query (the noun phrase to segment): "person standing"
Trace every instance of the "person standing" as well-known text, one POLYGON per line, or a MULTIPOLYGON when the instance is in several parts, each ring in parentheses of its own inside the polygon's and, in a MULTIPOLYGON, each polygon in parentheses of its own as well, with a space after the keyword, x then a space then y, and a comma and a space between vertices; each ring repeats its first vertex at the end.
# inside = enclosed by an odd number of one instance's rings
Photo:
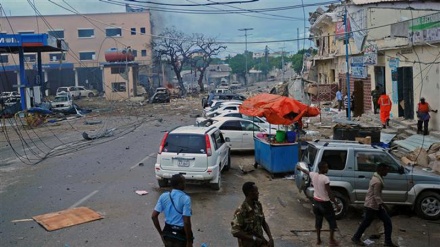
POLYGON ((191 224, 191 218, 192 214, 191 201, 190 197, 183 191, 185 188, 185 179, 183 175, 179 174, 174 174, 171 179, 170 182, 173 189, 169 192, 165 192, 160 196, 154 209, 151 217, 154 225, 161 237, 165 247, 193 247, 193 236, 191 224), (161 212, 164 212, 165 216, 165 225, 162 230, 158 217, 161 212))
POLYGON ((425 98, 421 97, 419 104, 418 102, 417 117, 418 117, 417 132, 419 134, 428 135, 428 125, 430 117, 429 111, 437 113, 439 111, 437 110, 432 110, 429 104, 426 102, 425 98), (423 128, 422 130, 422 126, 423 124, 423 128))
POLYGON ((338 111, 342 111, 341 110, 343 103, 343 97, 341 92, 339 88, 336 93, 336 98, 338 102, 338 111))
POLYGON ((259 201, 259 192, 257 187, 254 182, 245 182, 242 187, 242 190, 245 196, 244 202, 239 206, 235 212, 231 225, 232 226, 231 231, 232 235, 238 239, 238 247, 274 247, 274 241, 269 226, 266 221, 263 211, 262 205, 259 201), (266 240, 263 233, 263 229, 265 231, 269 239, 270 240, 266 240))
POLYGON ((332 192, 330 186, 330 182, 329 178, 325 175, 328 171, 328 165, 325 161, 321 161, 318 165, 319 173, 312 172, 297 165, 297 169, 309 175, 314 188, 313 205, 313 211, 315 215, 315 226, 317 234, 317 245, 320 245, 322 243, 320 235, 324 217, 326 219, 329 225, 330 231, 330 240, 329 242, 330 246, 339 246, 339 244, 334 238, 334 233, 337 228, 335 213, 332 202, 333 202, 337 210, 340 210, 340 206, 338 205, 332 192))
POLYGON ((361 237, 364 232, 371 224, 375 217, 378 217, 383 223, 384 227, 385 241, 384 246, 398 247, 392 241, 391 237, 392 231, 392 224, 391 219, 387 212, 387 207, 384 203, 382 197, 382 193, 384 186, 384 177, 388 174, 389 168, 385 163, 379 163, 377 166, 376 171, 373 175, 369 183, 369 187, 366 196, 364 206, 364 211, 363 220, 359 226, 356 232, 351 239, 353 243, 359 246, 364 246, 365 244, 361 241, 361 237))
POLYGON ((380 95, 380 90, 378 85, 377 87, 376 85, 375 90, 374 89, 371 93, 372 100, 373 102, 373 110, 374 114, 377 114, 377 111, 379 107, 378 102, 380 95))
POLYGON ((378 100, 378 104, 380 107, 380 118, 382 125, 384 129, 388 126, 389 126, 390 111, 391 111, 392 104, 391 100, 384 90, 378 100))

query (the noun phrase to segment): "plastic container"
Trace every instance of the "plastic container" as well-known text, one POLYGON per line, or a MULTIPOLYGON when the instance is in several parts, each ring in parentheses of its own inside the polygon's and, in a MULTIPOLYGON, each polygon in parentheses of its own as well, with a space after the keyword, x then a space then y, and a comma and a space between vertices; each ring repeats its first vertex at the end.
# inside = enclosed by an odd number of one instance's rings
POLYGON ((286 134, 287 142, 292 143, 294 143, 296 139, 296 133, 293 131, 287 131, 286 134))
POLYGON ((286 132, 283 130, 277 130, 276 133, 275 140, 278 142, 284 142, 286 139, 286 132))

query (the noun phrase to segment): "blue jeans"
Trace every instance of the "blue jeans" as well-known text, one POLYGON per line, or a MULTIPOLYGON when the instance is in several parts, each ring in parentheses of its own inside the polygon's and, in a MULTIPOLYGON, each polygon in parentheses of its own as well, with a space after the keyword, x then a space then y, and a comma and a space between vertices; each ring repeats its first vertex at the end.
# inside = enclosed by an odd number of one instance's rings
POLYGON ((375 218, 376 216, 382 221, 384 225, 385 243, 390 244, 388 243, 392 243, 391 237, 392 229, 392 224, 391 219, 386 211, 382 206, 379 210, 375 210, 370 208, 365 207, 364 210, 363 221, 362 221, 353 237, 354 239, 358 239, 359 240, 364 232, 370 225, 375 218))

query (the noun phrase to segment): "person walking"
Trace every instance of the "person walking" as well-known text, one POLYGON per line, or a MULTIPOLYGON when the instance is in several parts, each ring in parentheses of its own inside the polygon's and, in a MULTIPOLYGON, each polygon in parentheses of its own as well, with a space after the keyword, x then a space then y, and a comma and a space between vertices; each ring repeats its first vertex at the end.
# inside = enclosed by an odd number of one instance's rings
POLYGON ((379 108, 378 99, 379 101, 380 94, 380 90, 379 86, 376 86, 374 90, 371 93, 371 95, 373 103, 373 110, 374 114, 377 114, 377 112, 379 108))
POLYGON ((398 247, 392 241, 391 237, 392 231, 392 224, 391 219, 387 212, 387 207, 384 203, 382 197, 382 193, 384 186, 384 177, 388 174, 389 168, 385 163, 379 163, 377 166, 376 171, 373 175, 369 183, 369 187, 366 196, 364 206, 364 211, 363 220, 359 226, 357 230, 351 239, 353 243, 359 246, 366 246, 361 240, 361 236, 370 225, 376 216, 383 222, 384 227, 385 241, 384 246, 398 247))
POLYGON ((231 231, 232 235, 238 239, 238 247, 274 247, 274 241, 269 226, 266 221, 263 211, 262 205, 259 201, 259 192, 257 187, 254 182, 245 182, 242 187, 242 190, 245 196, 244 202, 239 206, 235 212, 231 225, 232 226, 231 231), (263 230, 265 231, 269 239, 270 240, 266 240, 263 234, 263 230))
POLYGON ((336 93, 336 98, 338 102, 338 111, 341 111, 343 103, 343 97, 341 92, 339 88, 336 93))
POLYGON ((332 192, 330 186, 330 182, 329 178, 325 175, 328 171, 328 165, 325 161, 321 161, 318 165, 319 173, 313 172, 296 165, 298 171, 299 170, 309 175, 314 188, 313 205, 313 211, 315 215, 315 227, 317 234, 317 245, 320 245, 322 243, 320 234, 321 232, 324 217, 327 221, 330 229, 330 238, 329 242, 330 246, 339 246, 339 244, 334 238, 334 233, 337 228, 335 213, 332 202, 333 202, 337 210, 340 210, 340 206, 338 205, 332 192))
POLYGON ((390 113, 392 105, 392 104, 391 100, 384 90, 378 100, 378 104, 380 107, 380 119, 383 127, 385 130, 388 125, 389 127, 390 113))
POLYGON ((184 192, 185 186, 185 179, 183 175, 179 174, 174 174, 171 179, 170 182, 173 189, 169 192, 165 192, 160 196, 154 209, 151 217, 154 225, 161 237, 165 247, 193 247, 193 236, 191 224, 192 209, 190 197, 184 192), (161 212, 164 212, 165 218, 165 225, 162 230, 158 217, 161 212))
POLYGON ((429 111, 436 113, 439 111, 437 110, 432 110, 430 106, 426 101, 424 97, 423 96, 418 104, 417 115, 418 119, 417 128, 417 133, 419 134, 428 135, 428 125, 430 117, 429 111), (422 127, 423 124, 423 129, 422 127))

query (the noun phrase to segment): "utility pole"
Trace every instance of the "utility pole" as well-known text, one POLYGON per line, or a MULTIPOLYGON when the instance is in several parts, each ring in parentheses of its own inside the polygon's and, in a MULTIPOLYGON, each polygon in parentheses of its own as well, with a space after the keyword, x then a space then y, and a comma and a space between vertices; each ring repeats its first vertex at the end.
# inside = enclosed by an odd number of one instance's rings
POLYGON ((348 51, 349 51, 348 47, 349 43, 349 39, 347 15, 347 9, 345 6, 344 19, 345 38, 345 42, 346 62, 346 75, 347 93, 347 97, 348 97, 347 101, 348 101, 347 105, 348 109, 347 108, 348 114, 348 120, 351 120, 351 102, 350 87, 350 83, 349 64, 349 58, 348 51))
POLYGON ((281 47, 282 51, 281 58, 282 58, 281 62, 282 76, 282 81, 284 84, 284 76, 285 72, 284 67, 284 48, 286 47, 281 47))
POLYGON ((248 76, 247 59, 247 52, 248 54, 247 47, 247 31, 253 30, 253 28, 244 28, 240 29, 237 30, 241 31, 244 31, 245 33, 245 79, 246 91, 248 91, 248 82, 247 78, 248 76))
POLYGON ((299 45, 300 39, 299 28, 297 28, 297 54, 299 52, 300 48, 300 43, 299 45))

